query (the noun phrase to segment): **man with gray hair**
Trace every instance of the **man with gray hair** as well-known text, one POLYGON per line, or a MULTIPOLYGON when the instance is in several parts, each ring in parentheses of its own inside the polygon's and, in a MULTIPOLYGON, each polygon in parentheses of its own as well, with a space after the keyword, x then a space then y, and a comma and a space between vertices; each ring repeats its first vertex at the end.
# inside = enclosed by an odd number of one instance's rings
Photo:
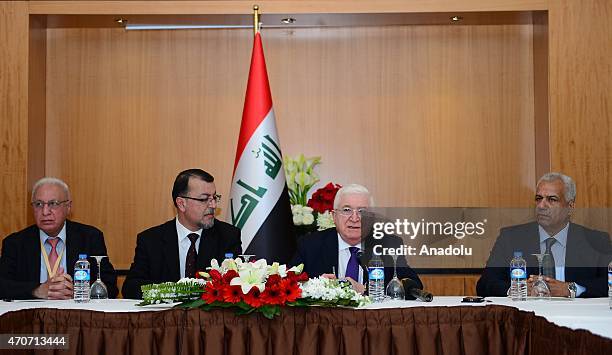
MULTIPOLYGON (((372 238, 370 230, 362 230, 362 218, 368 208, 373 206, 373 198, 366 187, 356 184, 349 184, 339 189, 334 200, 333 218, 336 227, 312 233, 303 237, 298 242, 297 252, 292 261, 292 265, 304 264, 304 271, 311 277, 323 276, 330 278, 342 278, 350 281, 356 291, 362 293, 366 288, 362 285, 368 281, 368 276, 364 269, 370 259, 375 245, 380 244, 385 247, 398 248, 401 244, 401 239, 395 236, 385 236, 379 240, 372 238)), ((399 278, 412 278, 421 289, 422 284, 417 274, 408 266, 405 258, 400 256, 397 260, 397 272, 399 278)), ((382 256, 385 266, 385 285, 393 278, 393 262, 390 256, 382 256)))
MULTIPOLYGON (((0 261, 0 294, 3 299, 29 299, 33 298, 54 299, 69 299, 73 297, 73 282, 74 266, 80 253, 90 256, 108 255, 102 232, 94 227, 72 221, 67 219, 72 206, 69 188, 61 179, 45 177, 35 183, 32 190, 31 204, 36 224, 8 236, 3 240, 0 261)), ((109 298, 117 297, 116 277, 115 270, 107 257, 101 263, 101 278, 107 287, 109 298)), ((97 278, 97 265, 91 257, 91 279, 97 278)))
POLYGON ((605 297, 607 293, 607 265, 610 260, 610 239, 608 233, 598 231, 570 222, 570 218, 575 207, 576 191, 575 183, 570 177, 560 173, 547 173, 538 180, 535 196, 535 222, 503 228, 492 250, 486 266, 477 284, 477 293, 481 296, 506 296, 510 283, 508 267, 515 251, 521 251, 527 263, 527 272, 531 277, 526 281, 530 291, 538 271, 538 263, 533 254, 541 253, 545 255, 543 265, 543 275, 553 297, 605 297))

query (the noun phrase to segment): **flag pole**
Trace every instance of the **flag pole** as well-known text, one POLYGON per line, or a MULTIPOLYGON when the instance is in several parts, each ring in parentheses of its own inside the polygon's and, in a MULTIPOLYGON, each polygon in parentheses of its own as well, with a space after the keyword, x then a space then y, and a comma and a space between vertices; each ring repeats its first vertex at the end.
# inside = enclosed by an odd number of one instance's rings
POLYGON ((254 35, 257 35, 255 34, 259 33, 259 7, 258 5, 254 5, 253 7, 253 11, 254 27, 253 26, 254 31, 254 35))

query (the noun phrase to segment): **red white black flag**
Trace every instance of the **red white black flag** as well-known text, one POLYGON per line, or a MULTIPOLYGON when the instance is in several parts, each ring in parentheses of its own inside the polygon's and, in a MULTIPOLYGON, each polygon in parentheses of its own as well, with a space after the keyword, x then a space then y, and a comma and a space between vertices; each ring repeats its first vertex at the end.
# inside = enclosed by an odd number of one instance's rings
POLYGON ((230 198, 231 223, 241 229, 243 253, 254 254, 257 259, 265 258, 269 261, 288 262, 295 251, 295 238, 293 230, 292 217, 282 158, 276 125, 260 33, 256 33, 255 37, 241 125, 236 154, 230 198))

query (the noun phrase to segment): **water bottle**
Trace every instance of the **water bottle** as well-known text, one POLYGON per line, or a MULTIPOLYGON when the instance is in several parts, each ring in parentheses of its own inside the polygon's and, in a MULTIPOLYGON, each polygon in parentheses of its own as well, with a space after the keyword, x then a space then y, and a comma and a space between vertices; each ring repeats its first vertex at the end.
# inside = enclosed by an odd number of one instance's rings
POLYGON ((86 254, 79 254, 79 259, 76 263, 74 269, 74 301, 78 303, 84 303, 89 302, 90 298, 90 264, 88 260, 86 254))
POLYGON ((384 291, 385 287, 384 282, 384 264, 382 260, 379 255, 374 254, 372 258, 368 264, 368 275, 369 281, 368 285, 369 295, 373 302, 383 302, 385 292, 384 291))
POLYGON ((518 251, 514 251, 514 257, 511 261, 510 266, 510 279, 511 277, 510 295, 513 301, 525 301, 527 296, 527 284, 526 280, 527 276, 526 267, 526 262, 522 256, 522 252, 518 251))
POLYGON ((609 304, 609 308, 612 309, 612 261, 611 261, 608 266, 608 290, 609 304))

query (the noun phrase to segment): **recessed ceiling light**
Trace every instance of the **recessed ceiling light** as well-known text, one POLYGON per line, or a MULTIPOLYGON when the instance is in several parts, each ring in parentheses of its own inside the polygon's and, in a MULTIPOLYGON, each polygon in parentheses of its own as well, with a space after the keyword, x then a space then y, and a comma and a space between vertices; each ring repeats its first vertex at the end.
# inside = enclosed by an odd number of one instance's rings
POLYGON ((291 17, 287 17, 289 18, 285 18, 281 19, 281 23, 286 24, 292 24, 296 22, 296 19, 291 17))
POLYGON ((452 17, 451 16, 451 20, 454 22, 458 22, 464 19, 462 18, 464 17, 458 16, 457 15, 452 17))
POLYGON ((122 17, 115 19, 115 22, 121 25, 125 25, 127 23, 127 19, 121 18, 122 17))

